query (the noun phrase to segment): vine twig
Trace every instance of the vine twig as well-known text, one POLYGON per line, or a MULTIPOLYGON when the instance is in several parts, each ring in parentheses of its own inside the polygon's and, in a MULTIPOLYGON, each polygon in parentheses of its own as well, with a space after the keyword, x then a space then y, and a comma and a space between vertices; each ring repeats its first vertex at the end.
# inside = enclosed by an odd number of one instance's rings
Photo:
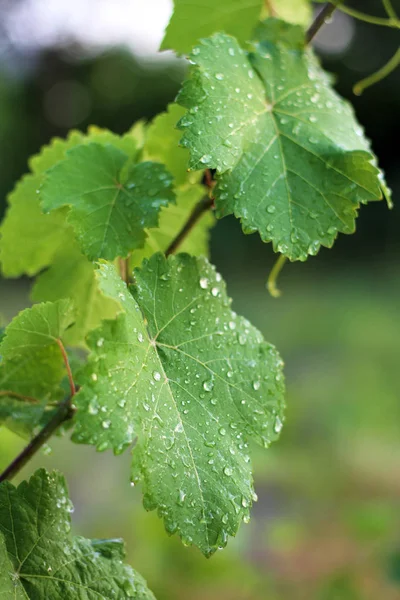
POLYGON ((0 483, 6 480, 13 478, 48 440, 63 422, 67 421, 73 416, 74 410, 71 404, 71 397, 69 397, 59 404, 58 411, 54 414, 52 418, 12 462, 3 472, 0 476, 0 483))
POLYGON ((167 257, 175 252, 183 242, 205 212, 212 208, 214 204, 214 199, 207 196, 199 201, 195 206, 187 221, 174 239, 170 244, 165 253, 167 257))
MULTIPOLYGON (((57 338, 56 342, 60 349, 67 373, 71 393, 68 397, 58 404, 58 409, 50 420, 12 462, 0 476, 0 483, 15 476, 54 433, 62 423, 72 418, 75 410, 72 404, 72 399, 76 393, 76 389, 67 353, 61 339, 57 338)), ((25 399, 28 397, 23 397, 20 399, 25 399)))
POLYGON ((325 23, 327 19, 329 19, 335 10, 339 5, 329 2, 328 2, 317 15, 307 31, 306 36, 306 42, 308 45, 325 23))

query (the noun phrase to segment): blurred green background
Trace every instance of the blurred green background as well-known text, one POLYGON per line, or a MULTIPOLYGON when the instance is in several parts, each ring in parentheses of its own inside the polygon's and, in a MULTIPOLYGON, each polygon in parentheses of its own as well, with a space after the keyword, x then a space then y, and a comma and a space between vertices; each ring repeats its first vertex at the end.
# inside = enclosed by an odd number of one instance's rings
MULTIPOLYGON (((155 514, 143 511, 140 490, 129 485, 129 453, 118 458, 58 439, 21 474, 24 478, 37 467, 58 468, 66 473, 75 507, 74 530, 89 537, 125 537, 129 561, 146 577, 158 600, 204 599, 243 600, 393 600, 400 598, 400 322, 399 218, 396 201, 400 194, 400 71, 358 97, 352 96, 352 85, 389 59, 399 44, 399 32, 372 26, 338 14, 315 43, 325 67, 336 75, 338 90, 353 103, 394 192, 395 210, 388 211, 384 201, 362 208, 355 235, 339 237, 333 250, 322 250, 316 258, 286 266, 279 283, 284 293, 278 301, 267 296, 265 280, 275 258, 270 246, 262 244, 256 235, 244 237, 233 217, 225 219, 212 231, 212 259, 227 281, 236 311, 248 317, 279 349, 285 360, 288 391, 286 421, 280 441, 267 451, 254 448, 255 479, 258 498, 250 524, 244 526, 228 548, 206 561, 195 549, 183 547, 177 538, 168 538, 155 514)), ((185 64, 168 53, 158 57, 155 52, 171 8, 169 0, 0 0, 0 213, 5 210, 5 197, 26 167, 27 157, 55 135, 64 136, 70 127, 85 129, 91 122, 122 133, 137 119, 150 118, 173 100, 185 73, 185 64)), ((0 312, 6 322, 24 306, 29 305, 29 280, 9 281, 0 279, 0 312)), ((10 461, 23 443, 5 430, 0 428, 0 468, 10 461)), ((378 1, 363 1, 364 11, 381 15, 378 1)))

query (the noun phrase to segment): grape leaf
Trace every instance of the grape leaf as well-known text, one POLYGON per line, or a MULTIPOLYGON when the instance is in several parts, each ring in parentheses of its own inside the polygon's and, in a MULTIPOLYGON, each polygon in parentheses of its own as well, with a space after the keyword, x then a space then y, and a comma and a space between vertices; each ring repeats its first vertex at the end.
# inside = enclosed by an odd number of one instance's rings
MULTIPOLYGON (((204 186, 198 184, 184 187, 176 192, 176 203, 160 210, 159 227, 147 230, 147 238, 144 248, 133 252, 131 262, 132 266, 140 266, 144 258, 148 258, 154 253, 158 251, 165 252, 169 245, 186 222, 195 206, 205 194, 204 186)), ((180 251, 195 255, 209 256, 209 230, 215 225, 215 220, 211 212, 206 212, 199 220, 196 225, 180 246, 180 251)))
POLYGON ((54 346, 39 349, 35 351, 26 353, 23 357, 17 357, 0 362, 0 423, 23 437, 30 437, 38 426, 44 424, 53 413, 53 408, 47 405, 49 401, 58 401, 63 397, 64 393, 61 386, 62 381, 65 375, 65 368, 59 348, 54 346))
POLYGON ((162 164, 147 162, 134 164, 129 161, 127 154, 110 145, 104 146, 94 143, 75 147, 67 152, 67 158, 50 169, 41 190, 42 207, 46 213, 68 204, 71 208, 67 218, 72 225, 83 252, 91 259, 102 258, 113 259, 118 256, 126 257, 132 250, 143 246, 145 241, 145 228, 157 226, 160 207, 174 201, 174 194, 171 187, 172 179, 162 164))
POLYGON ((90 127, 87 135, 73 130, 66 139, 55 138, 36 155, 30 159, 29 164, 32 173, 23 177, 8 197, 8 208, 0 229, 0 258, 4 275, 8 277, 17 277, 23 274, 34 275, 52 263, 55 254, 62 248, 67 248, 73 237, 73 228, 66 223, 67 210, 64 208, 45 215, 40 208, 38 192, 44 180, 46 171, 65 158, 67 151, 80 144, 92 141, 104 144, 111 144, 125 152, 132 158, 136 157, 139 145, 131 131, 121 137, 107 130, 94 127, 90 127), (20 243, 23 238, 24 244, 20 243))
POLYGON ((0 594, 6 598, 38 600, 62 598, 66 600, 95 600, 102 598, 155 600, 142 577, 129 566, 124 564, 124 549, 122 540, 92 540, 70 535, 70 514, 72 510, 64 478, 56 472, 48 473, 42 469, 16 487, 7 481, 0 484, 0 594))
POLYGON ((67 329, 74 321, 74 310, 69 300, 60 300, 54 303, 50 302, 35 305, 20 312, 11 322, 6 328, 5 335, 0 345, 0 352, 4 360, 26 356, 30 353, 54 345, 63 335, 67 329))
POLYGON ((180 53, 188 53, 193 46, 200 38, 209 36, 216 31, 224 31, 234 36, 240 41, 245 42, 250 38, 252 31, 260 16, 263 4, 263 0, 224 0, 215 1, 211 0, 174 0, 174 11, 168 25, 160 48, 161 50, 172 49, 180 53))
MULTIPOLYGON (((166 165, 169 172, 173 175, 176 187, 176 205, 172 204, 161 209, 158 228, 147 230, 147 238, 144 248, 133 253, 131 262, 132 266, 139 266, 144 257, 149 257, 157 251, 165 251, 169 245, 186 222, 195 206, 200 199, 207 194, 207 189, 198 183, 203 172, 189 173, 188 168, 189 153, 187 149, 179 147, 180 131, 176 129, 176 123, 184 114, 183 108, 175 104, 170 104, 167 111, 157 116, 149 126, 143 150, 145 159, 159 161, 166 165)), ((208 255, 209 231, 216 221, 211 212, 207 212, 200 219, 180 247, 181 251, 197 255, 208 255)))
POLYGON ((233 214, 240 219, 245 233, 258 231, 263 241, 272 241, 274 249, 294 260, 305 260, 309 254, 315 255, 321 245, 331 247, 338 232, 349 233, 353 231, 360 202, 382 199, 383 174, 375 167, 375 158, 350 106, 331 89, 329 78, 319 66, 312 50, 290 46, 291 36, 287 35, 283 42, 273 44, 267 40, 276 33, 276 23, 266 22, 264 29, 258 28, 259 41, 254 42, 250 53, 245 52, 233 37, 217 34, 201 42, 192 52, 192 76, 185 84, 177 100, 189 110, 178 125, 184 132, 181 143, 191 151, 189 167, 195 169, 207 167, 216 169, 218 182, 214 191, 217 217, 233 214))
POLYGON ((64 361, 56 340, 64 334, 73 321, 72 307, 68 300, 61 300, 57 302, 36 305, 19 313, 7 327, 0 343, 0 423, 24 437, 32 435, 36 427, 43 424, 51 417, 53 409, 47 402, 56 401, 63 397, 62 381, 66 373, 64 361))
POLYGON ((77 346, 82 345, 87 332, 99 326, 102 319, 110 319, 116 316, 117 310, 117 304, 110 299, 103 296, 99 291, 93 265, 81 252, 75 240, 70 240, 68 247, 61 247, 55 255, 49 268, 38 276, 32 289, 31 297, 34 302, 49 301, 55 301, 61 298, 70 298, 75 306, 79 307, 74 324, 66 331, 63 339, 67 344, 77 346))
POLYGON ((135 271, 135 285, 128 290, 111 265, 103 264, 100 269, 100 286, 104 293, 120 301, 122 311, 115 321, 106 321, 101 328, 89 334, 90 357, 80 379, 82 388, 75 399, 78 408, 73 441, 95 445, 99 451, 111 448, 119 454, 138 436, 133 455, 133 481, 142 480, 145 508, 158 510, 168 532, 178 532, 185 542, 197 545, 206 556, 226 544, 228 535, 235 535, 241 521, 249 519, 249 508, 254 498, 248 443, 251 438, 265 446, 277 438, 282 425, 283 393, 282 363, 276 351, 247 320, 232 313, 222 278, 205 258, 195 258, 183 253, 166 259, 160 252, 135 271))
POLYGON ((144 148, 144 156, 146 160, 153 160, 163 163, 174 178, 175 185, 179 187, 191 181, 195 183, 201 178, 201 174, 190 173, 188 169, 189 153, 187 149, 179 146, 179 142, 181 137, 181 132, 176 128, 176 124, 184 114, 184 109, 176 104, 170 104, 166 112, 157 115, 148 128, 144 148))
POLYGON ((268 10, 266 2, 265 16, 275 16, 289 23, 297 24, 307 26, 310 22, 312 15, 311 1, 307 0, 272 0, 270 3, 273 8, 273 11, 268 10))
POLYGON ((66 244, 73 234, 72 228, 65 225, 66 210, 62 209, 46 216, 41 211, 37 192, 43 180, 42 176, 29 174, 22 179, 8 197, 9 205, 4 219, 0 228, 0 257, 3 274, 8 277, 16 277, 26 274, 31 276, 50 264, 57 249, 66 244))

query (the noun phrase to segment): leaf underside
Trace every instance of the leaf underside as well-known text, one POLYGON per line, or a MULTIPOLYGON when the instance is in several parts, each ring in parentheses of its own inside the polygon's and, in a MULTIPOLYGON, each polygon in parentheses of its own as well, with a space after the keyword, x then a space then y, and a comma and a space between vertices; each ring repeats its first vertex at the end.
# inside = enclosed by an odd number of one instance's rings
POLYGON ((235 535, 242 518, 247 520, 254 495, 248 445, 250 438, 265 446, 277 438, 282 425, 283 397, 282 363, 276 351, 248 321, 232 312, 223 281, 206 259, 182 254, 168 258, 157 254, 135 271, 135 285, 128 290, 111 265, 102 264, 99 275, 102 292, 120 302, 122 311, 115 322, 107 322, 89 337, 91 355, 80 381, 82 388, 76 398, 77 411, 74 441, 92 444, 99 450, 110 448, 119 454, 137 437, 133 458, 132 479, 142 482, 145 508, 158 510, 169 533, 178 532, 185 542, 197 545, 206 556, 226 544, 228 535, 235 535))

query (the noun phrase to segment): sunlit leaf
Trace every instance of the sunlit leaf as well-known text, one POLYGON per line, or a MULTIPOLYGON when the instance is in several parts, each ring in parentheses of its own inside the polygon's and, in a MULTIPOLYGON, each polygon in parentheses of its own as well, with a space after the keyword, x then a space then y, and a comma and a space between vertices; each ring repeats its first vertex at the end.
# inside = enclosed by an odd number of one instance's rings
POLYGON ((135 269, 135 284, 128 290, 111 265, 103 264, 100 273, 100 286, 104 293, 120 302, 122 310, 116 321, 109 321, 89 336, 91 355, 80 382, 83 387, 75 399, 78 408, 74 441, 96 445, 98 450, 112 449, 119 454, 137 437, 133 462, 133 480, 142 481, 145 507, 157 509, 170 533, 177 531, 185 542, 196 544, 207 556, 226 544, 228 535, 235 535, 241 521, 249 519, 249 511, 254 495, 248 444, 250 438, 265 446, 277 438, 282 425, 283 396, 282 363, 276 351, 247 320, 232 312, 223 281, 206 259, 181 254, 168 259, 157 253, 140 269, 135 269))

